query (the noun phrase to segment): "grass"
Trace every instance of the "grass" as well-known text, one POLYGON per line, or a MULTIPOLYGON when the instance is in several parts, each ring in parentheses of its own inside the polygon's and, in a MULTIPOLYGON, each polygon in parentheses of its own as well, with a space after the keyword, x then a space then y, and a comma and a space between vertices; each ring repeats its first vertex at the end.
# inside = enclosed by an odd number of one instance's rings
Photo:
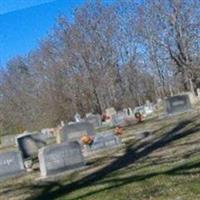
POLYGON ((0 199, 19 200, 27 199, 46 200, 115 200, 194 200, 200 200, 200 194, 200 119, 197 113, 183 113, 185 114, 163 119, 151 119, 141 124, 126 127, 122 140, 126 144, 122 147, 107 151, 99 152, 97 155, 87 158, 88 168, 75 172, 64 174, 58 177, 41 181, 36 179, 39 177, 39 171, 37 170, 26 175, 15 179, 10 179, 0 184, 0 199), (134 139, 134 135, 147 130, 151 132, 153 137, 142 140, 134 139), (126 138, 132 138, 129 140, 126 138))

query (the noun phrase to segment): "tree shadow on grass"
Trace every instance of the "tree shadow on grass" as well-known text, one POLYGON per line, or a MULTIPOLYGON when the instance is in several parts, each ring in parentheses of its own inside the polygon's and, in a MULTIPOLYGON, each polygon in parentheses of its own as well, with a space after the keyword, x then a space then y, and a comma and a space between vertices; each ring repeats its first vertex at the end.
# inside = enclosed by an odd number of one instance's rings
MULTIPOLYGON (((154 151, 160 149, 158 148, 164 147, 168 145, 172 142, 180 139, 187 136, 195 133, 200 130, 200 126, 196 125, 196 126, 190 129, 186 130, 181 130, 193 122, 189 120, 178 123, 176 127, 166 133, 159 138, 157 138, 149 143, 143 143, 133 148, 132 146, 128 146, 125 154, 114 161, 105 167, 101 169, 94 173, 87 175, 79 180, 73 182, 65 185, 61 186, 57 189, 52 190, 54 187, 44 186, 42 193, 30 199, 42 200, 47 199, 52 200, 62 196, 70 193, 75 190, 81 189, 85 187, 91 186, 95 183, 101 180, 111 173, 121 169, 129 165, 134 163, 138 160, 147 156, 154 151)), ((133 181, 140 181, 154 176, 159 175, 160 172, 157 172, 149 174, 135 176, 131 178, 126 178, 120 183, 109 187, 105 189, 108 189, 114 187, 118 187, 122 185, 127 184, 133 181)), ((90 195, 94 194, 99 191, 95 191, 90 194, 86 195, 90 195)))
POLYGON ((71 198, 67 200, 75 200, 81 198, 85 198, 101 192, 102 192, 115 188, 127 185, 131 183, 136 182, 144 181, 144 180, 152 178, 156 176, 163 175, 173 176, 184 175, 195 175, 200 173, 200 169, 196 172, 192 172, 188 171, 194 168, 200 168, 200 161, 199 161, 195 163, 185 163, 169 170, 157 172, 149 173, 141 175, 135 175, 123 178, 115 178, 103 181, 102 181, 96 185, 107 184, 109 184, 109 186, 93 191, 88 192, 79 196, 74 197, 76 198, 71 198))

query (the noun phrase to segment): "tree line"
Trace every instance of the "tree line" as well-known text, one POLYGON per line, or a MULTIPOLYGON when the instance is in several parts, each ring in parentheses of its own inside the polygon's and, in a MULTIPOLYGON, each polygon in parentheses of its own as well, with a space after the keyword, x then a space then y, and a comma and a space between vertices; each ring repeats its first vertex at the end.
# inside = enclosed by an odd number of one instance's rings
POLYGON ((46 38, 41 41, 37 49, 32 50, 27 56, 17 56, 9 60, 5 67, 1 66, 0 77, 0 116, 2 133, 18 132, 56 126, 62 120, 71 120, 77 111, 82 115, 87 112, 102 113, 106 107, 114 106, 117 110, 126 107, 133 107, 144 104, 145 100, 155 101, 166 96, 193 89, 194 93, 200 85, 200 0, 194 0, 132 0, 114 1, 109 4, 99 0, 86 2, 81 6, 74 10, 73 19, 68 20, 64 15, 58 18, 52 31, 46 38))

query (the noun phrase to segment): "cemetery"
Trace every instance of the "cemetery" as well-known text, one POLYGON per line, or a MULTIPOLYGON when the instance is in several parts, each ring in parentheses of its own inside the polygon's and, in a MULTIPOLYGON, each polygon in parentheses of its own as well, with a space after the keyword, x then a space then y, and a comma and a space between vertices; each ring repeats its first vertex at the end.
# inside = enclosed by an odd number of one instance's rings
MULTIPOLYGON (((57 129, 42 129, 41 131, 29 132, 27 131, 21 134, 10 136, 3 136, 1 140, 0 163, 0 199, 26 200, 43 199, 92 199, 112 199, 113 197, 118 200, 125 199, 150 199, 148 198, 159 199, 163 196, 167 196, 170 200, 175 194, 186 199, 199 199, 200 190, 199 183, 200 120, 199 116, 200 112, 200 103, 193 104, 187 94, 181 94, 163 99, 162 110, 164 113, 155 110, 160 110, 156 104, 152 110, 154 117, 144 117, 142 121, 137 120, 134 111, 130 110, 116 111, 112 108, 106 109, 109 116, 108 120, 112 122, 112 126, 105 127, 102 122, 100 115, 88 114, 85 119, 68 124, 63 122, 59 129, 58 133, 54 132, 57 129), (126 123, 128 117, 133 123, 126 123)), ((145 110, 141 110, 141 117, 143 113, 145 110)))
POLYGON ((0 0, 0 36, 1 40, 0 51, 0 200, 200 200, 200 0, 0 0))

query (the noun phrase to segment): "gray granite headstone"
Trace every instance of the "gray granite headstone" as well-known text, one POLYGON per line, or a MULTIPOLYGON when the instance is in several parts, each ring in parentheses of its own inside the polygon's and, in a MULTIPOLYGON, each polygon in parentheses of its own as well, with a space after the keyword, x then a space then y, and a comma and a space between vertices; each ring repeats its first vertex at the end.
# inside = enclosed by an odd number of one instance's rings
POLYGON ((15 141, 16 135, 3 135, 5 136, 1 136, 1 144, 3 147, 14 146, 15 145, 15 141))
POLYGON ((101 117, 100 115, 90 115, 85 118, 86 122, 88 122, 92 124, 94 128, 98 128, 101 127, 102 124, 101 117))
POLYGON ((90 148, 93 152, 93 150, 98 150, 106 148, 111 148, 121 144, 121 142, 118 136, 116 136, 112 131, 110 132, 104 132, 96 136, 95 137, 93 142, 90 148))
POLYGON ((78 123, 65 125, 63 129, 60 134, 61 141, 69 141, 67 142, 74 141, 79 141, 82 136, 84 135, 88 135, 93 137, 95 134, 94 129, 92 125, 93 124, 91 124, 87 122, 80 122, 78 123))
POLYGON ((45 135, 41 133, 25 133, 16 137, 16 142, 19 149, 22 153, 23 158, 25 159, 31 157, 36 157, 38 153, 38 150, 43 147, 47 145, 46 139, 47 139, 45 135))
POLYGON ((38 154, 40 166, 41 176, 44 177, 48 175, 52 175, 56 173, 62 172, 66 170, 72 170, 77 168, 82 167, 85 165, 83 156, 81 150, 80 144, 77 142, 64 142, 66 143, 57 144, 45 147, 39 150, 39 154, 38 154))
POLYGON ((22 156, 20 152, 18 151, 12 151, 8 152, 4 152, 0 153, 0 178, 2 178, 10 176, 16 175, 24 171, 24 168, 22 156))
POLYGON ((176 96, 170 97, 165 100, 166 102, 166 110, 167 114, 170 114, 168 115, 179 113, 188 111, 192 109, 191 103, 188 95, 178 95, 176 96))
POLYGON ((125 121, 126 116, 124 112, 120 112, 114 115, 112 115, 112 124, 116 126, 118 125, 122 125, 125 121))

